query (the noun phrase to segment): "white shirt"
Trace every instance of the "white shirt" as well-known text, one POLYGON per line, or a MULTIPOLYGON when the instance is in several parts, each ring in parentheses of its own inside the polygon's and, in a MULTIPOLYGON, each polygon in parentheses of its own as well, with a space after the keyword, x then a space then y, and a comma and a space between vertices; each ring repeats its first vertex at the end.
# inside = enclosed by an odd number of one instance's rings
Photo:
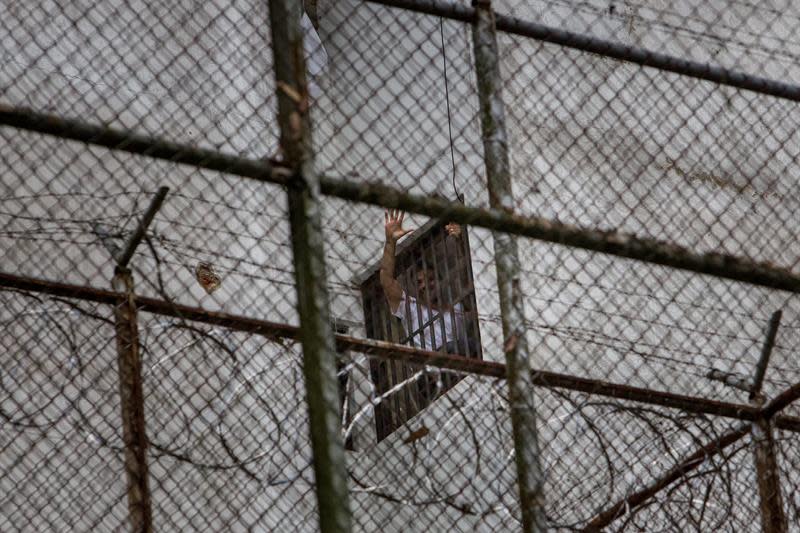
POLYGON ((418 304, 416 298, 408 295, 403 291, 399 306, 393 314, 401 320, 407 334, 415 333, 411 341, 415 347, 433 351, 439 350, 442 346, 459 338, 464 339, 465 321, 463 307, 459 302, 451 310, 441 311, 437 309, 430 310, 427 306, 418 304), (418 330, 421 324, 425 324, 433 318, 433 323, 426 325, 422 336, 418 330), (444 342, 442 339, 442 317, 444 321, 444 342), (456 334, 453 330, 454 320, 456 327, 456 334), (424 336, 424 346, 421 344, 424 336), (433 332, 433 339, 430 337, 433 332))

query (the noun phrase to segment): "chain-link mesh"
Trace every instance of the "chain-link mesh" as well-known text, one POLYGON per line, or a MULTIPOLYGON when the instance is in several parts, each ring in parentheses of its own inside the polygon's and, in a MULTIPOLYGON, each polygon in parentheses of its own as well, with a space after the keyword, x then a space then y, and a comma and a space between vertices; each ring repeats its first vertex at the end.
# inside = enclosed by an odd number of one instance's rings
POLYGON ((482 109, 475 53, 476 12, 487 2, 305 0, 302 21, 307 91, 276 82, 267 2, 71 2, 11 0, 0 6, 0 251, 0 353, 0 531, 116 531, 138 526, 157 531, 302 531, 319 529, 321 513, 309 417, 313 383, 305 381, 293 246, 307 246, 295 232, 286 196, 293 152, 279 126, 278 99, 287 97, 311 117, 315 166, 323 182, 319 204, 331 328, 336 335, 339 426, 327 429, 344 445, 352 529, 360 531, 506 531, 530 527, 520 502, 517 453, 505 355, 519 342, 504 326, 503 281, 509 259, 496 245, 498 223, 517 234, 519 269, 514 290, 524 306, 523 332, 533 382, 538 446, 547 526, 552 530, 701 531, 798 530, 797 455, 800 311, 794 174, 798 153, 796 8, 781 2, 495 1, 501 99, 482 109), (486 140, 507 149, 513 198, 496 200, 486 168, 486 140), (486 132, 485 113, 499 110, 505 134, 486 132), (342 193, 334 184, 356 184, 359 193, 342 193), (444 207, 446 217, 422 205, 426 200, 444 207), (410 208, 399 227, 392 209, 410 208), (130 273, 131 288, 115 283, 130 273))

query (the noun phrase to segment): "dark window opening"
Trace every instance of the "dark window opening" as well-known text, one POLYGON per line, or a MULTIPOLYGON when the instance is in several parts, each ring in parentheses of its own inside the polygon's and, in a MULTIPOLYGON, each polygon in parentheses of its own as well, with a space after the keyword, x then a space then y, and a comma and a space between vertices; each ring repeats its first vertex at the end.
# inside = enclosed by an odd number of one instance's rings
MULTIPOLYGON (((467 229, 462 227, 459 236, 447 235, 444 223, 434 221, 414 232, 413 239, 399 245, 396 256, 395 273, 404 290, 404 297, 395 316, 391 313, 376 269, 361 285, 367 337, 470 358, 482 359, 477 313, 467 229)), ((449 371, 433 372, 424 370, 424 366, 399 362, 371 359, 370 372, 377 397, 397 388, 374 407, 378 442, 389 435, 460 381, 462 376, 449 371)))

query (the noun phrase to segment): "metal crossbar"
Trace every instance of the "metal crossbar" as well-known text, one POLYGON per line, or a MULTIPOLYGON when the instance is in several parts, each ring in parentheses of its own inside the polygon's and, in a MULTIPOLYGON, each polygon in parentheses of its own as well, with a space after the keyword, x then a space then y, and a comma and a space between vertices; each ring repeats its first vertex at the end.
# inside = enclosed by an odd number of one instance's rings
MULTIPOLYGON (((677 245, 617 232, 591 230, 547 219, 513 214, 497 209, 485 209, 466 206, 458 202, 407 193, 397 188, 381 184, 365 183, 322 175, 320 179, 321 190, 324 194, 346 200, 390 208, 397 208, 437 218, 636 260, 652 263, 794 293, 800 293, 800 277, 788 270, 719 253, 697 253, 677 245)), ((133 136, 131 143, 125 142, 127 133, 27 110, 11 109, 0 107, 0 124, 167 160, 286 186, 290 173, 286 166, 229 156, 163 141, 133 136)))
MULTIPOLYGON (((755 76, 739 71, 712 64, 696 62, 638 47, 602 39, 504 15, 496 15, 496 25, 498 31, 521 36, 615 59, 693 78, 712 82, 719 85, 733 87, 792 101, 800 102, 800 86, 771 79, 755 76)), ((465 23, 472 23, 476 16, 476 8, 443 0, 366 0, 367 2, 440 17, 465 23)))
MULTIPOLYGON (((761 410, 751 406, 634 387, 626 385, 539 370, 532 370, 533 385, 558 388, 657 406, 680 409, 687 412, 719 416, 748 421, 775 417, 777 427, 800 433, 800 419, 779 414, 781 410, 800 397, 800 385, 796 385, 782 393, 761 410)), ((501 379, 506 375, 505 365, 495 362, 454 356, 381 341, 363 339, 337 334, 335 337, 339 350, 356 352, 376 357, 501 379)), ((299 340, 300 327, 211 311, 147 297, 136 296, 136 306, 142 311, 260 335, 272 339, 299 340)), ((0 273, 0 287, 15 289, 112 305, 123 295, 113 291, 26 278, 0 273)))

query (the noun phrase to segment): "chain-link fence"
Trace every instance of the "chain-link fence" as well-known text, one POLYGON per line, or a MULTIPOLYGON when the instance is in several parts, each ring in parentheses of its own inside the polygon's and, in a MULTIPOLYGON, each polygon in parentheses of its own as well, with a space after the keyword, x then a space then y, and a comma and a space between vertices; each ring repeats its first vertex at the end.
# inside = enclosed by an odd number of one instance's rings
POLYGON ((800 277, 795 226, 800 87, 795 5, 731 0, 710 2, 354 0, 162 2, 11 0, 0 5, 0 324, 0 531, 542 531, 799 531, 799 395, 800 277))

